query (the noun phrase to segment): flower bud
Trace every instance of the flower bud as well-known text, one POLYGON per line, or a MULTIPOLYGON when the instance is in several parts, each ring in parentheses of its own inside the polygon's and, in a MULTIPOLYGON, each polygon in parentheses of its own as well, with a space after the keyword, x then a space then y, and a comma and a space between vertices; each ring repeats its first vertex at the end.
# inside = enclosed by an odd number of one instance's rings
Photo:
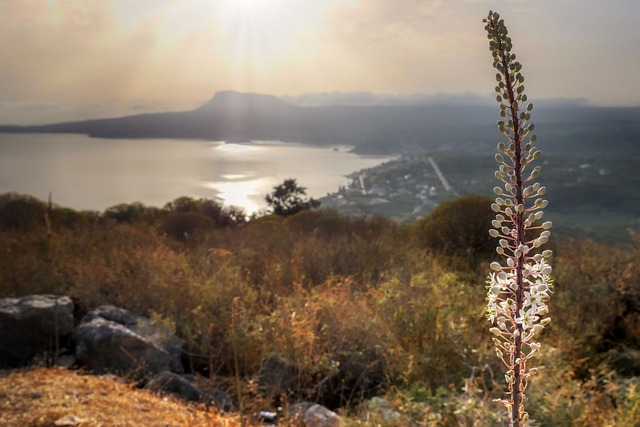
POLYGON ((546 230, 551 228, 553 225, 554 224, 550 221, 547 221, 542 224, 542 228, 546 230))
POLYGON ((497 262, 493 262, 490 264, 490 268, 496 271, 502 271, 502 266, 497 262))
POLYGON ((551 250, 546 250, 542 252, 542 257, 547 258, 548 258, 552 257, 553 253, 553 251, 551 250))
POLYGON ((494 229, 490 229, 489 231, 489 235, 494 238, 498 237, 499 236, 499 232, 498 231, 494 229))
POLYGON ((544 326, 548 325, 551 321, 551 318, 548 317, 544 319, 540 323, 544 326))

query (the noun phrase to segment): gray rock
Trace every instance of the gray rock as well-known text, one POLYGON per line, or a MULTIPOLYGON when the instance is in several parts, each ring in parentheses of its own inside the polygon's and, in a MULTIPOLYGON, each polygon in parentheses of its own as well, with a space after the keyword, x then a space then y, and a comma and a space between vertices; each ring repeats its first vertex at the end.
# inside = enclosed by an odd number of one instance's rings
POLYGON ((305 427, 305 414, 309 408, 315 405, 315 403, 309 402, 303 402, 292 405, 289 409, 288 418, 289 424, 296 427, 305 427))
POLYGON ((33 357, 44 352, 51 356, 58 357, 53 354, 63 338, 70 336, 73 330, 73 302, 67 296, 43 295, 34 295, 22 298, 8 298, 0 300, 0 368, 24 366, 30 362, 33 357))
POLYGON ((338 427, 342 425, 342 420, 336 413, 319 404, 315 404, 306 411, 304 417, 305 425, 308 427, 338 427))
POLYGON ((298 367, 292 363, 279 356, 273 356, 266 361, 261 367, 258 374, 258 379, 259 387, 262 392, 278 396, 289 394, 298 390, 299 386, 298 367))
POLYGON ((386 423, 394 423, 398 422, 401 417, 401 414, 393 409, 391 405, 386 399, 379 397, 374 397, 368 401, 368 406, 369 412, 378 418, 382 421, 386 423))
POLYGON ((196 402, 200 401, 201 395, 201 391, 194 385, 185 378, 175 373, 168 371, 163 371, 153 377, 151 381, 146 386, 146 388, 156 392, 170 393, 184 399, 196 402))
POLYGON ((189 376, 181 375, 168 371, 164 371, 154 376, 145 387, 146 388, 156 392, 165 393, 169 393, 186 400, 203 403, 209 406, 213 406, 217 408, 228 412, 232 409, 233 403, 230 397, 223 391, 215 388, 207 387, 199 387, 189 380, 189 376))
POLYGON ((76 329, 76 355, 78 362, 96 373, 114 372, 121 373, 131 373, 139 375, 153 375, 166 370, 170 368, 171 357, 167 351, 144 337, 134 332, 123 325, 97 316, 87 323, 83 323, 76 329))
POLYGON ((221 390, 216 388, 206 387, 202 387, 200 390, 201 393, 200 398, 200 402, 206 404, 206 405, 215 407, 226 412, 232 411, 234 407, 233 401, 228 394, 221 390))
MULTIPOLYGON (((126 339, 137 352, 128 356, 129 361, 128 368, 122 357, 118 359, 113 367, 109 366, 108 359, 104 366, 100 363, 94 368, 99 372, 114 370, 128 372, 134 371, 155 374, 167 370, 179 373, 184 373, 181 357, 184 341, 176 336, 163 325, 154 323, 150 319, 119 307, 107 305, 97 308, 86 315, 78 329, 78 341, 76 351, 79 361, 86 364, 90 354, 86 358, 79 355, 88 352, 93 355, 92 350, 97 344, 90 345, 92 339, 86 340, 92 335, 87 332, 93 330, 100 330, 102 334, 107 334, 107 329, 112 328, 115 336, 108 339, 102 338, 101 349, 110 346, 116 347, 111 351, 117 351, 117 339, 126 339), (140 369, 140 361, 149 368, 140 369), (164 357, 168 355, 168 367, 164 361, 164 357), (125 333, 122 328, 127 330, 131 333, 125 333), (159 356, 158 351, 164 355, 159 356), (86 328, 85 325, 93 325, 86 328), (108 343, 115 340, 112 344, 108 343)), ((122 352, 129 353, 132 349, 125 346, 122 352)))

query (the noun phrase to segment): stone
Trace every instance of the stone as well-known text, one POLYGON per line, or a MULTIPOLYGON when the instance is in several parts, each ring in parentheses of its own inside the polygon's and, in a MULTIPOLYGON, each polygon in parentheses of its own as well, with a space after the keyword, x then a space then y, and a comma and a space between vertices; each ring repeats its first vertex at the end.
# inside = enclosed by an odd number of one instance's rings
POLYGON ((168 371, 163 371, 152 378, 147 384, 145 388, 161 393, 169 393, 186 400, 196 402, 203 403, 208 406, 212 406, 227 412, 233 408, 233 404, 232 400, 224 391, 210 387, 199 387, 190 380, 191 375, 181 375, 168 371))
POLYGON ((199 389, 201 393, 200 398, 200 402, 205 404, 208 406, 212 406, 217 408, 226 412, 232 411, 234 408, 233 401, 228 394, 221 390, 216 388, 208 387, 203 387, 199 389))
POLYGON ((298 367, 294 364, 279 356, 273 356, 268 359, 261 367, 258 374, 258 380, 259 388, 262 392, 276 396, 287 395, 298 390, 299 386, 298 367))
POLYGON ((299 427, 305 427, 305 414, 309 408, 315 405, 315 403, 309 402, 301 402, 290 406, 288 414, 288 425, 299 427))
POLYGON ((342 425, 342 421, 339 415, 325 407, 316 403, 306 411, 304 415, 304 419, 306 427, 338 427, 342 425))
POLYGON ((77 334, 76 354, 80 363, 97 372, 117 371, 121 372, 136 372, 154 375, 165 370, 170 370, 177 373, 183 373, 184 369, 181 360, 184 341, 176 336, 163 325, 154 323, 151 319, 134 313, 125 309, 110 305, 106 305, 97 308, 86 315, 78 329, 77 334), (116 358, 110 361, 110 356, 102 356, 94 353, 99 350, 108 352, 116 358), (120 340, 126 341, 127 345, 122 347, 120 340), (90 360, 95 357, 101 360, 97 361, 90 360))
POLYGON ((153 377, 151 381, 147 383, 146 388, 156 392, 170 393, 181 398, 191 401, 199 402, 201 398, 201 391, 187 379, 175 373, 168 371, 163 371, 153 377))
POLYGON ((7 298, 0 300, 0 368, 11 368, 24 366, 30 362, 35 356, 47 352, 47 358, 55 359, 58 355, 53 353, 62 347, 61 343, 69 338, 73 330, 73 302, 67 296, 45 295, 33 295, 21 298, 7 298))
POLYGON ((97 317, 86 323, 82 323, 76 330, 76 356, 79 363, 96 373, 116 372, 121 374, 130 373, 140 376, 157 374, 170 368, 171 357, 167 351, 156 344, 119 323, 97 317))
POLYGON ((368 405, 369 412, 378 418, 385 423, 397 423, 401 417, 401 414, 393 409, 391 405, 386 399, 376 396, 369 400, 368 405))

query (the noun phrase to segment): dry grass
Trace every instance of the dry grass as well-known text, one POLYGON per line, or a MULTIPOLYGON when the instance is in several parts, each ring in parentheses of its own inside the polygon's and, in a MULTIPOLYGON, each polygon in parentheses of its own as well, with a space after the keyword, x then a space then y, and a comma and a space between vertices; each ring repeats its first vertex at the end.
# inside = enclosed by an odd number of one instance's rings
POLYGON ((0 426, 31 426, 35 427, 64 426, 77 426, 81 427, 96 426, 221 426, 235 427, 241 425, 239 419, 235 416, 209 412, 198 406, 181 402, 172 398, 162 397, 145 390, 136 389, 129 385, 110 378, 89 375, 60 368, 35 368, 26 370, 13 371, 0 374, 0 426))

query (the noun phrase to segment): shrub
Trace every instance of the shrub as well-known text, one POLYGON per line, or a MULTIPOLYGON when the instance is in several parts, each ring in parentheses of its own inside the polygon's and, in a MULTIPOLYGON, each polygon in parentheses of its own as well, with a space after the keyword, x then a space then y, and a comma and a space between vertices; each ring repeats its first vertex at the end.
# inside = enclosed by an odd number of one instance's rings
POLYGON ((174 212, 167 215, 163 218, 159 227, 160 231, 173 239, 181 241, 186 241, 201 236, 206 232, 215 229, 216 223, 210 218, 199 213, 193 212, 174 212))
POLYGON ((463 256, 473 260, 484 259, 495 252, 493 239, 487 235, 487 226, 493 218, 493 213, 491 209, 492 199, 484 196, 468 196, 442 203, 416 225, 418 231, 417 235, 421 243, 431 250, 449 255, 463 256))
POLYGON ((46 210, 46 204, 31 196, 14 193, 6 193, 0 196, 0 229, 11 230, 23 232, 32 230, 36 227, 44 227, 45 222, 44 217, 46 210))

